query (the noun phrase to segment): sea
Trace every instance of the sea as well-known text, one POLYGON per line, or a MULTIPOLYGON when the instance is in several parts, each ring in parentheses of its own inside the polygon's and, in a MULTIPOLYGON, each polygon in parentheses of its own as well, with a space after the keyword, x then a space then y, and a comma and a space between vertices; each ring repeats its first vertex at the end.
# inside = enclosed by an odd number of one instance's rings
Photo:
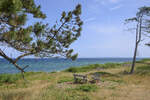
MULTIPOLYGON (((25 71, 29 72, 33 71, 31 72, 39 72, 43 71, 44 72, 48 72, 59 71, 64 70, 70 67, 76 67, 92 64, 99 64, 110 63, 114 63, 131 62, 132 60, 132 58, 78 58, 77 60, 73 61, 62 58, 45 58, 39 59, 27 58, 29 59, 25 58, 27 59, 22 59, 17 63, 22 67, 24 67, 28 65, 29 66, 25 71)), ((6 60, 1 58, 0 61, 0 74, 7 73, 18 73, 19 71, 10 63, 6 60)), ((143 58, 137 58, 137 60, 141 60, 143 58)))

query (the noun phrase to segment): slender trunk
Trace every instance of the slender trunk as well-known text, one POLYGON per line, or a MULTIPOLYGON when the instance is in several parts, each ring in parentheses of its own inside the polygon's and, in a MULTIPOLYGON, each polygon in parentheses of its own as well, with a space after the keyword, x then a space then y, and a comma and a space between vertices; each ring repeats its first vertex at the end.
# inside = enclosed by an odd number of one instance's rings
POLYGON ((132 62, 131 71, 130 69, 130 73, 131 75, 134 71, 135 64, 136 60, 137 51, 138 47, 138 42, 136 42, 134 54, 132 62))
POLYGON ((142 21, 143 13, 139 18, 139 20, 137 24, 136 31, 136 40, 135 44, 136 42, 135 47, 134 54, 132 62, 131 71, 130 69, 130 74, 133 74, 136 61, 136 58, 138 46, 141 41, 142 29, 142 21))
POLYGON ((0 49, 0 56, 1 56, 11 63, 12 64, 19 70, 21 71, 22 77, 25 81, 24 72, 25 72, 23 67, 22 69, 14 60, 10 58, 0 49))

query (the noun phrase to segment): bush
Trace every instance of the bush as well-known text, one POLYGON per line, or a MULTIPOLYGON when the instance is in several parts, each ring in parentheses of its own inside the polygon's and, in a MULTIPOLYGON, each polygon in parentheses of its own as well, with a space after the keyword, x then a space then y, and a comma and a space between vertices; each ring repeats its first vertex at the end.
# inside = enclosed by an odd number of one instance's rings
POLYGON ((103 65, 101 64, 94 64, 90 65, 83 66, 77 67, 71 67, 65 70, 67 72, 71 72, 75 73, 80 72, 85 72, 90 71, 99 67, 103 65))
POLYGON ((147 66, 143 66, 137 67, 137 70, 142 71, 150 71, 150 66, 146 65, 147 66))
POLYGON ((67 72, 71 72, 75 73, 79 71, 79 68, 73 67, 71 67, 65 70, 67 72))
POLYGON ((144 63, 148 61, 150 61, 150 59, 146 58, 147 59, 143 59, 141 60, 135 62, 137 63, 144 63))
POLYGON ((0 83, 14 83, 22 77, 18 74, 3 74, 1 75, 0 76, 0 83))
POLYGON ((96 72, 93 74, 99 74, 100 76, 113 77, 113 76, 118 77, 117 75, 111 73, 105 72, 96 72))
POLYGON ((120 64, 122 63, 107 63, 105 64, 95 64, 83 66, 77 67, 71 67, 65 70, 67 72, 74 72, 72 73, 85 72, 89 71, 99 68, 105 68, 103 69, 111 68, 115 68, 122 65, 120 64))
POLYGON ((24 73, 25 77, 33 75, 35 75, 43 73, 44 72, 26 72, 24 73))
POLYGON ((105 68, 115 68, 122 65, 120 64, 122 63, 107 63, 102 66, 105 68))
POLYGON ((143 75, 148 74, 150 74, 150 66, 146 65, 145 66, 141 66, 136 68, 135 73, 143 75))

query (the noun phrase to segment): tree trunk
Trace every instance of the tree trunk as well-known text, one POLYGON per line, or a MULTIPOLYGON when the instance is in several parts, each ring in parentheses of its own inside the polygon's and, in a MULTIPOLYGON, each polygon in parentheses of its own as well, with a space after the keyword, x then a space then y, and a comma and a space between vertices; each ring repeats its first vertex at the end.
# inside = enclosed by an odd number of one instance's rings
POLYGON ((133 74, 136 61, 136 58, 138 46, 141 41, 142 31, 142 21, 143 13, 139 18, 139 20, 137 24, 136 31, 136 40, 135 44, 136 42, 135 47, 134 54, 131 68, 130 73, 131 74, 133 74))
POLYGON ((130 69, 130 74, 133 74, 135 65, 137 52, 138 46, 138 44, 140 43, 136 42, 135 47, 134 54, 132 62, 131 71, 130 69))
MULTIPOLYGON (((2 56, 5 59, 10 62, 10 63, 13 64, 17 69, 21 71, 22 77, 25 80, 24 73, 25 71, 24 70, 26 67, 22 68, 13 59, 9 57, 0 49, 0 56, 2 56)), ((28 66, 27 67, 28 67, 28 66)))

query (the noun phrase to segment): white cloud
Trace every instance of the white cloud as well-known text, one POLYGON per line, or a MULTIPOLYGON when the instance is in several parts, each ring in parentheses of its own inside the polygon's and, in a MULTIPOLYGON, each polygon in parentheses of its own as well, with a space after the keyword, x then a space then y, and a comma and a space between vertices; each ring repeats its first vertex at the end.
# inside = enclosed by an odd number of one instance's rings
POLYGON ((121 1, 119 0, 93 0, 97 3, 101 3, 100 4, 104 5, 108 3, 117 3, 121 1))
POLYGON ((99 15, 100 12, 104 12, 103 11, 99 11, 104 9, 111 10, 115 10, 120 8, 121 6, 122 8, 122 5, 120 1, 122 0, 94 0, 94 2, 91 2, 88 6, 88 10, 96 14, 98 13, 99 15), (115 6, 116 5, 118 6, 115 6))
POLYGON ((85 23, 90 22, 96 20, 94 19, 96 18, 92 17, 87 19, 83 22, 85 23))
POLYGON ((112 11, 113 10, 116 10, 122 7, 122 5, 118 5, 109 9, 112 11))

